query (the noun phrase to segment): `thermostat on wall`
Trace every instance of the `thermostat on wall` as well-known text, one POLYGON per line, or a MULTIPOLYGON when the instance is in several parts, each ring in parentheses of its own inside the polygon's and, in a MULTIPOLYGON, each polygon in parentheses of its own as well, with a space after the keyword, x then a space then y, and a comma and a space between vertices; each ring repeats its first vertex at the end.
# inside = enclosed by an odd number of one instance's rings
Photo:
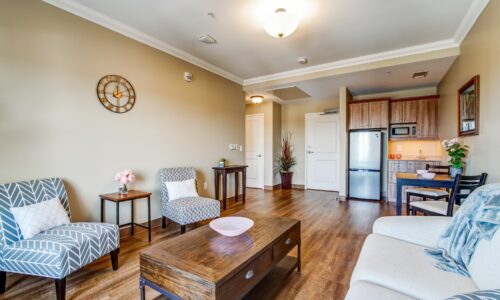
POLYGON ((193 78, 192 73, 188 72, 184 72, 184 80, 190 82, 194 79, 193 78))

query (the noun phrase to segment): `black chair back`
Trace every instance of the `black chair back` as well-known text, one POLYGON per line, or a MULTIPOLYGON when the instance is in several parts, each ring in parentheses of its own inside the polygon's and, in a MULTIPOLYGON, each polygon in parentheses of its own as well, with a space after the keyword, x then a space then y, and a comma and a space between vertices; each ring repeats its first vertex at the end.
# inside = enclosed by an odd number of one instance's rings
POLYGON ((428 164, 426 164, 426 170, 433 173, 440 174, 449 175, 450 173, 450 166, 448 165, 436 166, 428 164))
POLYGON ((465 175, 461 177, 460 183, 458 187, 458 191, 455 198, 455 203, 460 206, 462 202, 468 197, 470 193, 479 187, 485 184, 486 182, 487 177, 487 173, 481 173, 483 174, 470 176, 465 175))
POLYGON ((448 202, 447 213, 446 215, 448 216, 452 216, 453 214, 453 210, 455 202, 459 189, 460 182, 462 177, 461 175, 456 175, 454 179, 453 186, 451 190, 450 197, 448 202))

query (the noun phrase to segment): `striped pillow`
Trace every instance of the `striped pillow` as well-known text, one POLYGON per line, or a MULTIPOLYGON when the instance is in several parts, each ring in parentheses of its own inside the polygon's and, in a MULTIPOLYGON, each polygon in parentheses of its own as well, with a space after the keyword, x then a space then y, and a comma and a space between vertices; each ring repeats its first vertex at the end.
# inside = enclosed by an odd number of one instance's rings
POLYGON ((447 300, 500 300, 500 289, 497 289, 493 290, 482 290, 469 293, 462 294, 453 296, 454 297, 447 298, 447 300))

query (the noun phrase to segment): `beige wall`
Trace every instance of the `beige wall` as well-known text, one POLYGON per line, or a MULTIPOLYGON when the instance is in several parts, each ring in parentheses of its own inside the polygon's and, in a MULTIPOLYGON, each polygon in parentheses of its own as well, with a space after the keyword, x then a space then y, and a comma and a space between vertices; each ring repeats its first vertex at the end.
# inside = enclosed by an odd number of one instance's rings
POLYGON ((266 101, 259 104, 246 104, 246 114, 264 114, 264 184, 266 188, 270 188, 274 185, 280 183, 278 176, 274 176, 273 169, 273 164, 276 157, 276 153, 278 150, 281 133, 281 105, 270 101, 266 101))
POLYGON ((470 175, 485 172, 489 173, 488 182, 500 182, 500 161, 498 157, 500 119, 499 115, 500 109, 500 36, 499 32, 500 24, 500 1, 490 1, 480 17, 461 45, 461 55, 453 65, 439 85, 439 92, 441 96, 439 111, 439 135, 442 140, 457 136, 457 103, 456 94, 458 89, 473 76, 480 74, 480 135, 462 138, 463 142, 470 146, 470 154, 467 163, 467 171, 470 175))
MULTIPOLYGON (((137 175, 136 188, 153 192, 152 205, 152 218, 160 217, 159 187, 156 178, 158 170, 162 167, 191 165, 199 170, 199 190, 202 195, 214 195, 212 168, 220 157, 227 157, 232 163, 244 163, 243 151, 229 151, 228 143, 244 144, 245 103, 241 86, 204 70, 39 1, 27 0, 23 1, 0 1, 0 26, 0 183, 52 176, 62 176, 68 189, 74 220, 98 220, 100 213, 98 193, 115 192, 118 186, 113 180, 114 173, 125 168, 131 168, 137 175), (104 74, 119 74, 128 79, 137 91, 137 103, 129 113, 115 114, 105 109, 96 98, 96 84, 104 74), (194 81, 190 83, 183 81, 183 71, 193 72, 194 81), (209 190, 203 190, 203 182, 208 182, 209 190)), ((146 207, 144 201, 136 203, 138 221, 145 221, 146 207)), ((122 222, 129 221, 128 208, 122 206, 122 222)), ((109 205, 108 221, 114 220, 114 206, 109 205)))
POLYGON ((283 104, 281 109, 282 131, 291 131, 294 133, 293 138, 293 144, 295 148, 295 155, 297 160, 297 164, 294 169, 293 184, 304 185, 305 181, 305 114, 308 113, 321 112, 326 108, 335 108, 339 106, 339 100, 324 100, 320 101, 314 100, 309 100, 307 101, 303 101, 283 104))

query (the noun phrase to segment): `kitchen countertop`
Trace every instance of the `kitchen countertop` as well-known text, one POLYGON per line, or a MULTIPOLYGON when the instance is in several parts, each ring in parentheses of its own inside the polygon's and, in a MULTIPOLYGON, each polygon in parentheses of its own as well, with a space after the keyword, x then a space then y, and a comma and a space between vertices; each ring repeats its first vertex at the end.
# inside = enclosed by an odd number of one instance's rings
POLYGON ((441 161, 443 160, 441 156, 427 156, 423 159, 416 158, 418 157, 416 156, 409 156, 411 155, 405 156, 405 155, 400 159, 387 159, 390 161, 434 161, 441 161))

